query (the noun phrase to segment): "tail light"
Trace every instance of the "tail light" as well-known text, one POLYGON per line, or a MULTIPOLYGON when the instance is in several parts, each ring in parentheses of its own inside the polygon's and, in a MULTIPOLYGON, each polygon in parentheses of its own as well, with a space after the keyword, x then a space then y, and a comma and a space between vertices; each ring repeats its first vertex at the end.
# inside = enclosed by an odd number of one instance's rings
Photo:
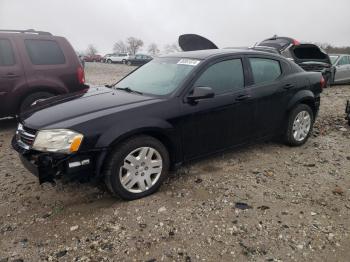
POLYGON ((299 41, 294 39, 293 41, 293 45, 297 45, 295 46, 300 45, 300 42, 299 41))
POLYGON ((323 76, 321 76, 321 78, 320 82, 321 88, 325 88, 326 86, 326 82, 323 76))
POLYGON ((77 72, 78 83, 80 84, 84 84, 85 82, 85 78, 84 69, 82 67, 78 67, 77 72))

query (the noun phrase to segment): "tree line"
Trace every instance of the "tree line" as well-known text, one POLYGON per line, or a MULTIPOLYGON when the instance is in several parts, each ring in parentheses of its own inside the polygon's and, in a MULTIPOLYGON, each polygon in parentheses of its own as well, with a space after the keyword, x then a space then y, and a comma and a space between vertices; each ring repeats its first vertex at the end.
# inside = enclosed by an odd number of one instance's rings
MULTIPOLYGON (((118 41, 114 43, 112 49, 114 53, 129 53, 133 55, 135 55, 143 46, 144 48, 144 43, 141 39, 134 37, 128 37, 125 41, 121 40, 118 41)), ((146 51, 153 56, 157 56, 161 51, 157 44, 156 43, 152 43, 147 46, 146 51)), ((163 52, 166 53, 171 53, 181 51, 180 47, 175 43, 171 44, 168 44, 164 46, 164 48, 163 52)), ((87 49, 84 53, 84 54, 89 55, 94 55, 98 54, 98 51, 95 45, 91 44, 89 44, 87 49)))

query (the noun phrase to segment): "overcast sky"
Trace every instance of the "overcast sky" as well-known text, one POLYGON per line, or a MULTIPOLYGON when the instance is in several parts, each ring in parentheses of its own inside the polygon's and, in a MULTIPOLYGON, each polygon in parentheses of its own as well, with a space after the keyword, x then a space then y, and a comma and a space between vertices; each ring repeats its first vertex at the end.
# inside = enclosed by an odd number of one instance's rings
POLYGON ((129 36, 134 36, 142 39, 146 46, 152 42, 157 43, 161 49, 166 44, 176 42, 179 35, 185 33, 196 33, 207 37, 220 47, 235 46, 248 46, 275 34, 294 37, 300 40, 316 42, 325 42, 341 46, 350 45, 350 0, 214 0, 72 0, 0 0, 0 29, 26 29, 31 28, 48 31, 56 35, 65 36, 78 51, 84 51, 90 43, 94 44, 101 54, 111 52, 114 42, 125 39, 129 36))

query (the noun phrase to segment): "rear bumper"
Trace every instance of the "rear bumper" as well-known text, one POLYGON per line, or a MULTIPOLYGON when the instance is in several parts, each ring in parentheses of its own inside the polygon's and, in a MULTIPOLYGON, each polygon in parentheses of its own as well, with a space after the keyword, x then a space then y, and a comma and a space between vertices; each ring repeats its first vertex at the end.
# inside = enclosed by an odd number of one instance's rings
POLYGON ((12 140, 12 146, 19 154, 20 159, 25 168, 39 179, 39 183, 50 182, 54 182, 54 180, 62 178, 70 179, 79 178, 87 179, 99 174, 101 160, 100 159, 103 154, 100 152, 88 152, 72 155, 68 155, 40 152, 33 150, 28 150, 20 147, 14 137, 12 140))

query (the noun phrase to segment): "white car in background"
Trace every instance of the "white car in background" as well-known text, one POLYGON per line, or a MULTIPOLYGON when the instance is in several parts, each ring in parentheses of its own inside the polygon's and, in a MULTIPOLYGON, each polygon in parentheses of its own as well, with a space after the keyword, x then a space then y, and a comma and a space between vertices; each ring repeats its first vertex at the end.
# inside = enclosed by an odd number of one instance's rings
POLYGON ((106 63, 121 63, 125 64, 130 57, 130 54, 128 53, 121 53, 117 54, 113 54, 109 55, 106 59, 106 63))
POLYGON ((335 74, 333 78, 332 84, 339 84, 350 83, 350 55, 346 54, 330 54, 330 58, 332 62, 333 66, 335 66, 335 74))

